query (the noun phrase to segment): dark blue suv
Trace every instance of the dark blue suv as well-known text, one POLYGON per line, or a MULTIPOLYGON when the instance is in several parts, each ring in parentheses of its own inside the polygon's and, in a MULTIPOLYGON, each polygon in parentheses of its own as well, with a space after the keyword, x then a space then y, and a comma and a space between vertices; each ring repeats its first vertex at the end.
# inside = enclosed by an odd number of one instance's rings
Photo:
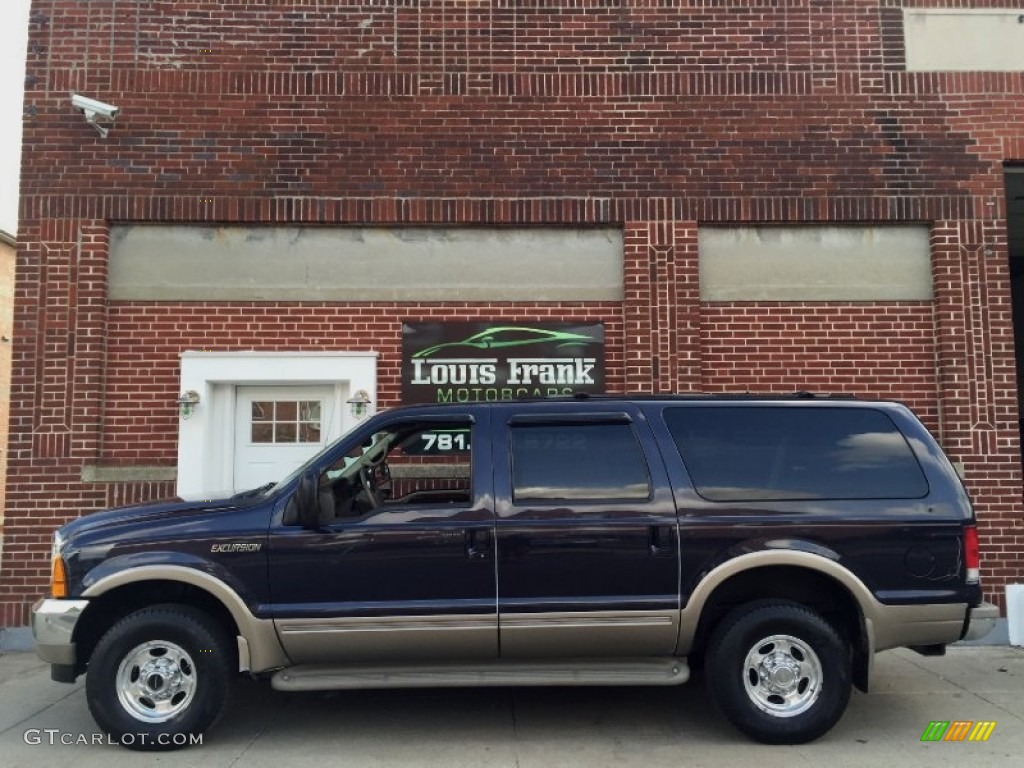
POLYGON ((824 397, 680 396, 590 398, 396 408, 372 417, 282 481, 220 501, 157 504, 95 513, 69 523, 54 534, 52 597, 38 602, 32 618, 40 656, 52 664, 54 679, 69 682, 86 672, 88 705, 102 729, 138 749, 171 749, 211 726, 223 709, 234 675, 266 676, 280 690, 489 685, 674 685, 686 682, 692 665, 703 664, 711 696, 724 715, 751 738, 772 743, 802 743, 824 734, 844 712, 853 684, 867 691, 874 652, 900 646, 940 654, 948 643, 985 634, 998 614, 982 600, 974 513, 959 478, 933 438, 909 410, 897 403, 824 397))

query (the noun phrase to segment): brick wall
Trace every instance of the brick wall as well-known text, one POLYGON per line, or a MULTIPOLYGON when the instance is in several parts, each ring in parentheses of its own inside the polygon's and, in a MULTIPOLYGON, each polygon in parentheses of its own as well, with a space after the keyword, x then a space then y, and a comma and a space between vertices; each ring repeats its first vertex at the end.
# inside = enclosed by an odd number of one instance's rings
POLYGON ((912 407, 931 430, 939 431, 934 317, 930 302, 821 303, 737 302, 701 306, 701 389, 712 392, 743 391, 791 392, 796 389, 853 394, 863 397, 897 399, 912 407))
MULTIPOLYGON (((396 396, 400 319, 586 318, 608 323, 611 388, 639 392, 745 387, 838 389, 900 397, 917 407, 953 457, 963 462, 980 519, 988 590, 996 598, 1003 583, 1024 579, 1020 458, 1001 164, 1024 159, 1024 73, 905 73, 900 6, 963 6, 961 0, 487 0, 301 0, 289 2, 34 0, 28 59, 6 545, 0 580, 0 624, 25 623, 26 605, 46 588, 49 530, 82 511, 167 492, 167 484, 109 486, 81 483, 82 464, 173 463, 178 353, 183 349, 313 349, 326 333, 342 348, 380 350, 383 400, 396 396), (107 305, 105 290, 109 223, 114 221, 317 225, 622 226, 627 290, 622 305, 107 305), (701 305, 697 272, 697 227, 705 223, 925 222, 931 226, 935 301, 929 304, 701 305), (68 102, 73 89, 123 109, 104 141, 68 102)), ((1003 6, 995 0, 975 0, 970 7, 1003 6)))

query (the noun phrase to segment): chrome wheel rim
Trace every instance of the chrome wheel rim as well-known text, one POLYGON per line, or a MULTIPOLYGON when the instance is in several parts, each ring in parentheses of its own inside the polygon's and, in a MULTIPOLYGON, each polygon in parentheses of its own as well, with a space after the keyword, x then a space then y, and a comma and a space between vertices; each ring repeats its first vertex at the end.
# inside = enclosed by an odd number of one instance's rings
POLYGON ((812 707, 820 695, 823 676, 822 664, 814 651, 804 640, 788 635, 773 635, 764 638, 751 647, 745 658, 743 672, 745 691, 752 702, 761 710, 773 716, 786 718, 800 715, 812 707))
POLYGON ((159 723, 167 721, 187 709, 193 699, 197 684, 195 665, 190 655, 179 645, 166 641, 149 641, 134 648, 126 655, 119 666, 116 677, 117 696, 122 706, 134 719, 148 723, 159 723))

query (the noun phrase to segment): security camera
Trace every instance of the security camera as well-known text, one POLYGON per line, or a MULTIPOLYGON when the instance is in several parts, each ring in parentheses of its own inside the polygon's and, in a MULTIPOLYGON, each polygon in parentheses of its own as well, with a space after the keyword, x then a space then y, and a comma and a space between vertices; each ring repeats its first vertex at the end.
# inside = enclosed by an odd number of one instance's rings
POLYGON ((121 109, 112 105, 77 94, 72 94, 72 105, 76 108, 83 110, 87 118, 100 116, 109 119, 115 119, 119 113, 121 109))
POLYGON ((111 121, 115 120, 120 111, 118 107, 93 99, 77 94, 72 94, 71 102, 74 108, 82 110, 88 122, 94 127, 104 139, 109 131, 109 127, 99 124, 98 119, 101 118, 111 121))

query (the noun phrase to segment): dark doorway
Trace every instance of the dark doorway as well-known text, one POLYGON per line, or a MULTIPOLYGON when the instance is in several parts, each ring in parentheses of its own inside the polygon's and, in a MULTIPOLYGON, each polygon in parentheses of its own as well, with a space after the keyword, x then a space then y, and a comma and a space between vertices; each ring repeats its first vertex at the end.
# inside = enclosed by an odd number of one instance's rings
MULTIPOLYGON (((1021 427, 1024 433, 1024 165, 1019 166, 1006 166, 1005 171, 1005 183, 1007 199, 1007 226, 1011 281, 1011 288, 1017 381, 1018 402, 1022 416, 1021 427)), ((1022 435, 1022 444, 1024 444, 1024 434, 1022 435)))

